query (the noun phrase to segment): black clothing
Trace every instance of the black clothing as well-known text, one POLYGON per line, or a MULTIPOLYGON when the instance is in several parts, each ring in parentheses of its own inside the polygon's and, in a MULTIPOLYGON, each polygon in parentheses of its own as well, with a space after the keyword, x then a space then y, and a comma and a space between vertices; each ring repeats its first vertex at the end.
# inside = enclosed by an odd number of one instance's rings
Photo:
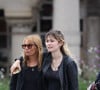
POLYGON ((24 74, 24 80, 23 89, 21 90, 41 90, 40 86, 38 85, 42 85, 41 84, 39 80, 41 79, 41 75, 39 71, 38 72, 38 67, 36 66, 34 67, 26 67, 25 74, 24 72, 25 76, 24 74))
MULTIPOLYGON (((78 90, 78 72, 76 63, 68 56, 64 54, 63 55, 63 59, 58 71, 56 72, 54 72, 50 70, 52 58, 51 53, 44 53, 43 56, 43 60, 42 67, 43 77, 41 74, 41 78, 43 78, 42 80, 43 84, 42 82, 42 87, 44 87, 43 90, 78 90), (58 82, 57 83, 57 84, 54 83, 58 82)), ((10 86, 10 90, 22 90, 23 82, 24 82, 22 77, 25 76, 22 72, 20 76, 19 74, 20 79, 19 77, 18 80, 14 78, 16 78, 16 75, 13 76, 15 77, 11 78, 15 80, 12 80, 12 82, 10 86), (16 82, 20 82, 18 83, 17 84, 18 84, 16 87, 16 83, 16 82)), ((40 79, 39 81, 41 81, 40 79)), ((38 88, 37 90, 39 90, 38 88)), ((41 85, 40 86, 41 88, 41 85)))
POLYGON ((33 67, 23 67, 20 73, 16 74, 12 76, 10 86, 10 90, 43 90, 42 87, 42 73, 43 72, 39 71, 37 66, 33 67))
POLYGON ((97 90, 100 90, 100 72, 99 72, 96 78, 96 81, 95 82, 97 90))
POLYGON ((96 81, 94 82, 96 82, 100 81, 100 72, 99 72, 96 78, 96 81))
POLYGON ((60 81, 59 72, 57 71, 53 71, 51 67, 49 67, 48 70, 44 75, 45 79, 48 80, 47 84, 48 82, 47 86, 48 84, 48 89, 46 90, 60 90, 61 86, 60 85, 60 81))
MULTIPOLYGON (((75 63, 69 56, 65 55, 63 55, 63 59, 58 71, 60 80, 60 85, 61 89, 59 90, 78 90, 78 72, 77 67, 75 63)), ((45 74, 48 70, 48 69, 51 65, 52 58, 51 53, 47 53, 45 54, 44 55, 44 59, 43 57, 44 63, 43 61, 43 66, 42 71, 43 69, 43 73, 45 76, 45 74)), ((44 83, 46 90, 49 90, 47 89, 48 87, 48 80, 46 79, 45 78, 44 76, 44 82, 45 84, 44 83)))

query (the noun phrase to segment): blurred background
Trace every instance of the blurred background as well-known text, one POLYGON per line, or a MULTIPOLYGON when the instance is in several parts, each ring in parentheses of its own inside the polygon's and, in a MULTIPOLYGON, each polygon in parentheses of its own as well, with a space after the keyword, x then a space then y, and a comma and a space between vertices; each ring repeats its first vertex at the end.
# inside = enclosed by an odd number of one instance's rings
POLYGON ((100 0, 0 0, 0 86, 0 90, 8 90, 9 88, 9 84, 10 74, 9 69, 15 58, 20 56, 22 54, 21 50, 22 52, 21 46, 23 38, 28 35, 38 33, 41 37, 43 42, 44 50, 45 51, 44 37, 46 32, 47 32, 52 28, 56 30, 61 30, 63 33, 65 37, 66 42, 68 45, 73 55, 78 66, 79 72, 79 90, 86 90, 86 89, 91 82, 95 80, 96 76, 99 71, 100 65, 100 14, 100 0))

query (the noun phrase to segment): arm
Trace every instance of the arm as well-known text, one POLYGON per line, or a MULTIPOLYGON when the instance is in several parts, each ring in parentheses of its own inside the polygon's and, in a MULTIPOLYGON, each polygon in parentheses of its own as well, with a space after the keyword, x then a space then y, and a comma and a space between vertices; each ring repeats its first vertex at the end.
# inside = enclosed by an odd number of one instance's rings
POLYGON ((72 62, 69 62, 67 66, 67 70, 68 80, 69 90, 78 90, 78 72, 76 63, 74 61, 70 61, 72 62))
POLYGON ((16 90, 17 80, 18 74, 15 74, 11 76, 10 85, 10 90, 16 90))
POLYGON ((23 57, 19 57, 21 58, 15 59, 15 61, 12 65, 10 69, 11 74, 16 74, 16 73, 20 72, 21 68, 20 63, 21 62, 23 61, 23 57))

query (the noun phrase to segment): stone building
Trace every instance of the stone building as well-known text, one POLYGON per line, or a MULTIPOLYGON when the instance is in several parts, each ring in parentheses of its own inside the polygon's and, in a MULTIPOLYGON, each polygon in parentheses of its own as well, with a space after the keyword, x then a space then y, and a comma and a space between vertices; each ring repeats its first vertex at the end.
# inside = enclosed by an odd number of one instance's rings
MULTIPOLYGON (((66 42, 67 42, 72 53, 77 58, 76 61, 79 66, 79 63, 81 59, 85 60, 86 63, 89 63, 89 59, 93 58, 87 54, 88 48, 93 46, 100 45, 100 41, 99 36, 100 32, 99 27, 100 29, 100 0, 0 0, 0 67, 9 67, 9 66, 15 58, 21 55, 21 45, 23 38, 24 37, 29 34, 32 34, 37 33, 41 35, 42 40, 44 40, 44 36, 47 31, 52 28, 60 30, 64 33, 66 42)), ((44 48, 45 46, 43 42, 44 48)), ((91 62, 94 63, 94 61, 91 62)))

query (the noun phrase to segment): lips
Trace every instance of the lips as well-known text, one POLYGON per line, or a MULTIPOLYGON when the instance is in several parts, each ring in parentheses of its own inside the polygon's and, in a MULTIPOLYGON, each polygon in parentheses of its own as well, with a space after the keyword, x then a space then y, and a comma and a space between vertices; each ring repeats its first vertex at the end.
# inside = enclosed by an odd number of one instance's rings
POLYGON ((51 49, 53 47, 48 47, 46 48, 51 49))

